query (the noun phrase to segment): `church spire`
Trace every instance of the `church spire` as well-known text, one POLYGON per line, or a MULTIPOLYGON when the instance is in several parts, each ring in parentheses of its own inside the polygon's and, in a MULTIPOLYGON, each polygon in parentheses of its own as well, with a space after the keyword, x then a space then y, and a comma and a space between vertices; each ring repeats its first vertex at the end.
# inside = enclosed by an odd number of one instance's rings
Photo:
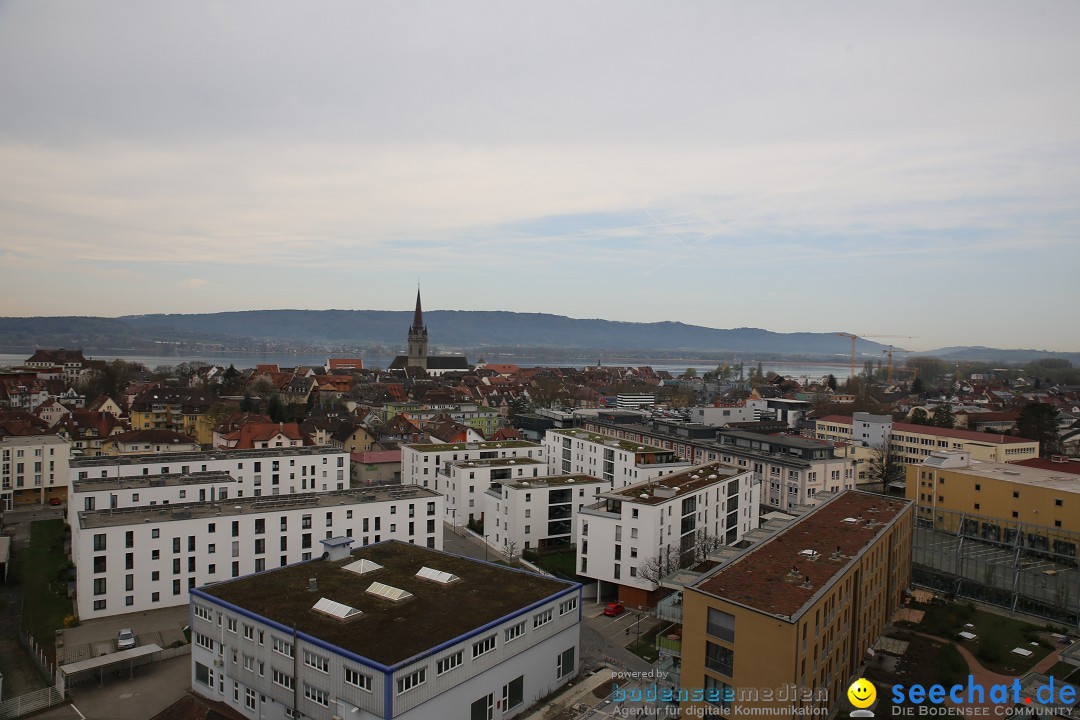
POLYGON ((414 316, 412 328, 420 329, 424 328, 423 321, 420 292, 419 285, 418 287, 414 316))

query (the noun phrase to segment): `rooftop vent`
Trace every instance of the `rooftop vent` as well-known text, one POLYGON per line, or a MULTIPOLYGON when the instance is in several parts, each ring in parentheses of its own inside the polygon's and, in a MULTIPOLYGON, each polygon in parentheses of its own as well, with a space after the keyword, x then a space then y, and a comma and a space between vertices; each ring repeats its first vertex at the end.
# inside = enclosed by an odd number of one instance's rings
POLYGON ((788 574, 789 576, 796 577, 800 576, 800 573, 797 567, 794 564, 788 574))
POLYGON ((809 576, 805 576, 802 584, 799 586, 804 589, 812 589, 811 581, 809 576))
POLYGON ((362 575, 374 572, 384 567, 368 559, 361 559, 343 566, 343 569, 357 574, 362 575))
POLYGON ((401 602, 414 596, 407 591, 377 582, 373 582, 367 589, 367 593, 395 602, 401 602))
POLYGON ((448 585, 461 579, 459 577, 448 572, 440 571, 424 566, 416 574, 417 577, 427 579, 444 585, 448 585))
POLYGON ((842 522, 849 524, 856 524, 858 523, 858 519, 854 517, 846 517, 848 518, 844 518, 842 522))
POLYGON ((317 582, 317 578, 313 577, 309 579, 308 583, 308 588, 309 592, 317 592, 318 590, 317 582))
POLYGON ((807 549, 800 551, 799 555, 802 557, 813 560, 819 558, 819 553, 812 549, 807 549))
POLYGON ((358 617, 363 614, 360 610, 324 597, 319 600, 312 608, 314 611, 322 613, 343 621, 358 617))
POLYGON ((838 560, 841 559, 842 555, 840 546, 837 546, 835 550, 830 557, 834 560, 838 560))

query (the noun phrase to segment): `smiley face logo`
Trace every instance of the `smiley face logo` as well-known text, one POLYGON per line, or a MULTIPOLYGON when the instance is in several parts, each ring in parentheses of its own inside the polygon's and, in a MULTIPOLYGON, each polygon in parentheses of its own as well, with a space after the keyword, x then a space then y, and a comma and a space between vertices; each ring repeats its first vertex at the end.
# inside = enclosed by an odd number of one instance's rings
POLYGON ((851 704, 855 707, 863 710, 873 704, 876 698, 876 689, 874 685, 865 679, 861 678, 853 683, 848 689, 847 696, 851 704))

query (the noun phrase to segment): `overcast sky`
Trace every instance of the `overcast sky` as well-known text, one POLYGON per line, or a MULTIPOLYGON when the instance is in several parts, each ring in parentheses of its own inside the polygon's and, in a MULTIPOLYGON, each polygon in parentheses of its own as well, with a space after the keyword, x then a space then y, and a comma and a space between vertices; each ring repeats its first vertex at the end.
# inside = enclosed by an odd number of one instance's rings
POLYGON ((410 309, 419 280, 429 309, 503 309, 633 321, 677 320, 707 326, 914 336, 894 343, 914 349, 973 344, 1080 351, 1080 2, 991 2, 505 2, 56 2, 0 2, 0 315, 127 314, 278 308, 410 309))

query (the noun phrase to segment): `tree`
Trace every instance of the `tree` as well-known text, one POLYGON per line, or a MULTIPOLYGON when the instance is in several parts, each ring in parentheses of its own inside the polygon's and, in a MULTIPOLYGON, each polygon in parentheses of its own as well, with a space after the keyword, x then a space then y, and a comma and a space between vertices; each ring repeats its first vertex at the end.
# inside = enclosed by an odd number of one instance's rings
POLYGON ((911 393, 917 395, 922 395, 925 391, 925 384, 922 378, 916 377, 913 382, 911 388, 911 393))
POLYGON ((936 405, 931 421, 931 424, 937 427, 949 429, 955 427, 955 419, 952 414, 951 407, 948 403, 936 405))
POLYGON ((922 408, 917 408, 912 411, 910 420, 912 424, 921 425, 931 425, 929 414, 922 408))
POLYGON ((673 545, 665 545, 660 553, 645 560, 638 568, 638 577, 643 580, 659 587, 661 580, 682 567, 679 549, 673 545))
POLYGON ((1019 436, 1031 440, 1037 440, 1040 444, 1041 455, 1046 457, 1060 452, 1060 438, 1058 432, 1059 419, 1057 409, 1053 406, 1045 403, 1029 402, 1021 411, 1017 419, 1017 428, 1019 436))
POLYGON ((255 408, 255 402, 250 392, 245 392, 238 408, 243 412, 252 412, 255 408))
POLYGON ((267 405, 267 414, 273 422, 284 422, 286 419, 286 409, 280 395, 274 393, 270 398, 267 405))
POLYGON ((700 528, 696 530, 694 538, 694 564, 705 562, 712 553, 725 545, 724 539, 722 537, 710 534, 705 528, 700 528))
POLYGON ((835 392, 837 389, 838 385, 836 377, 832 374, 827 375, 827 385, 829 389, 835 392))
POLYGON ((503 554, 506 558, 508 562, 513 563, 517 558, 517 546, 515 542, 510 541, 506 541, 502 550, 503 554))
POLYGON ((887 442, 881 446, 874 448, 867 466, 867 480, 873 484, 880 484, 883 492, 888 483, 905 480, 905 466, 902 458, 887 442))

